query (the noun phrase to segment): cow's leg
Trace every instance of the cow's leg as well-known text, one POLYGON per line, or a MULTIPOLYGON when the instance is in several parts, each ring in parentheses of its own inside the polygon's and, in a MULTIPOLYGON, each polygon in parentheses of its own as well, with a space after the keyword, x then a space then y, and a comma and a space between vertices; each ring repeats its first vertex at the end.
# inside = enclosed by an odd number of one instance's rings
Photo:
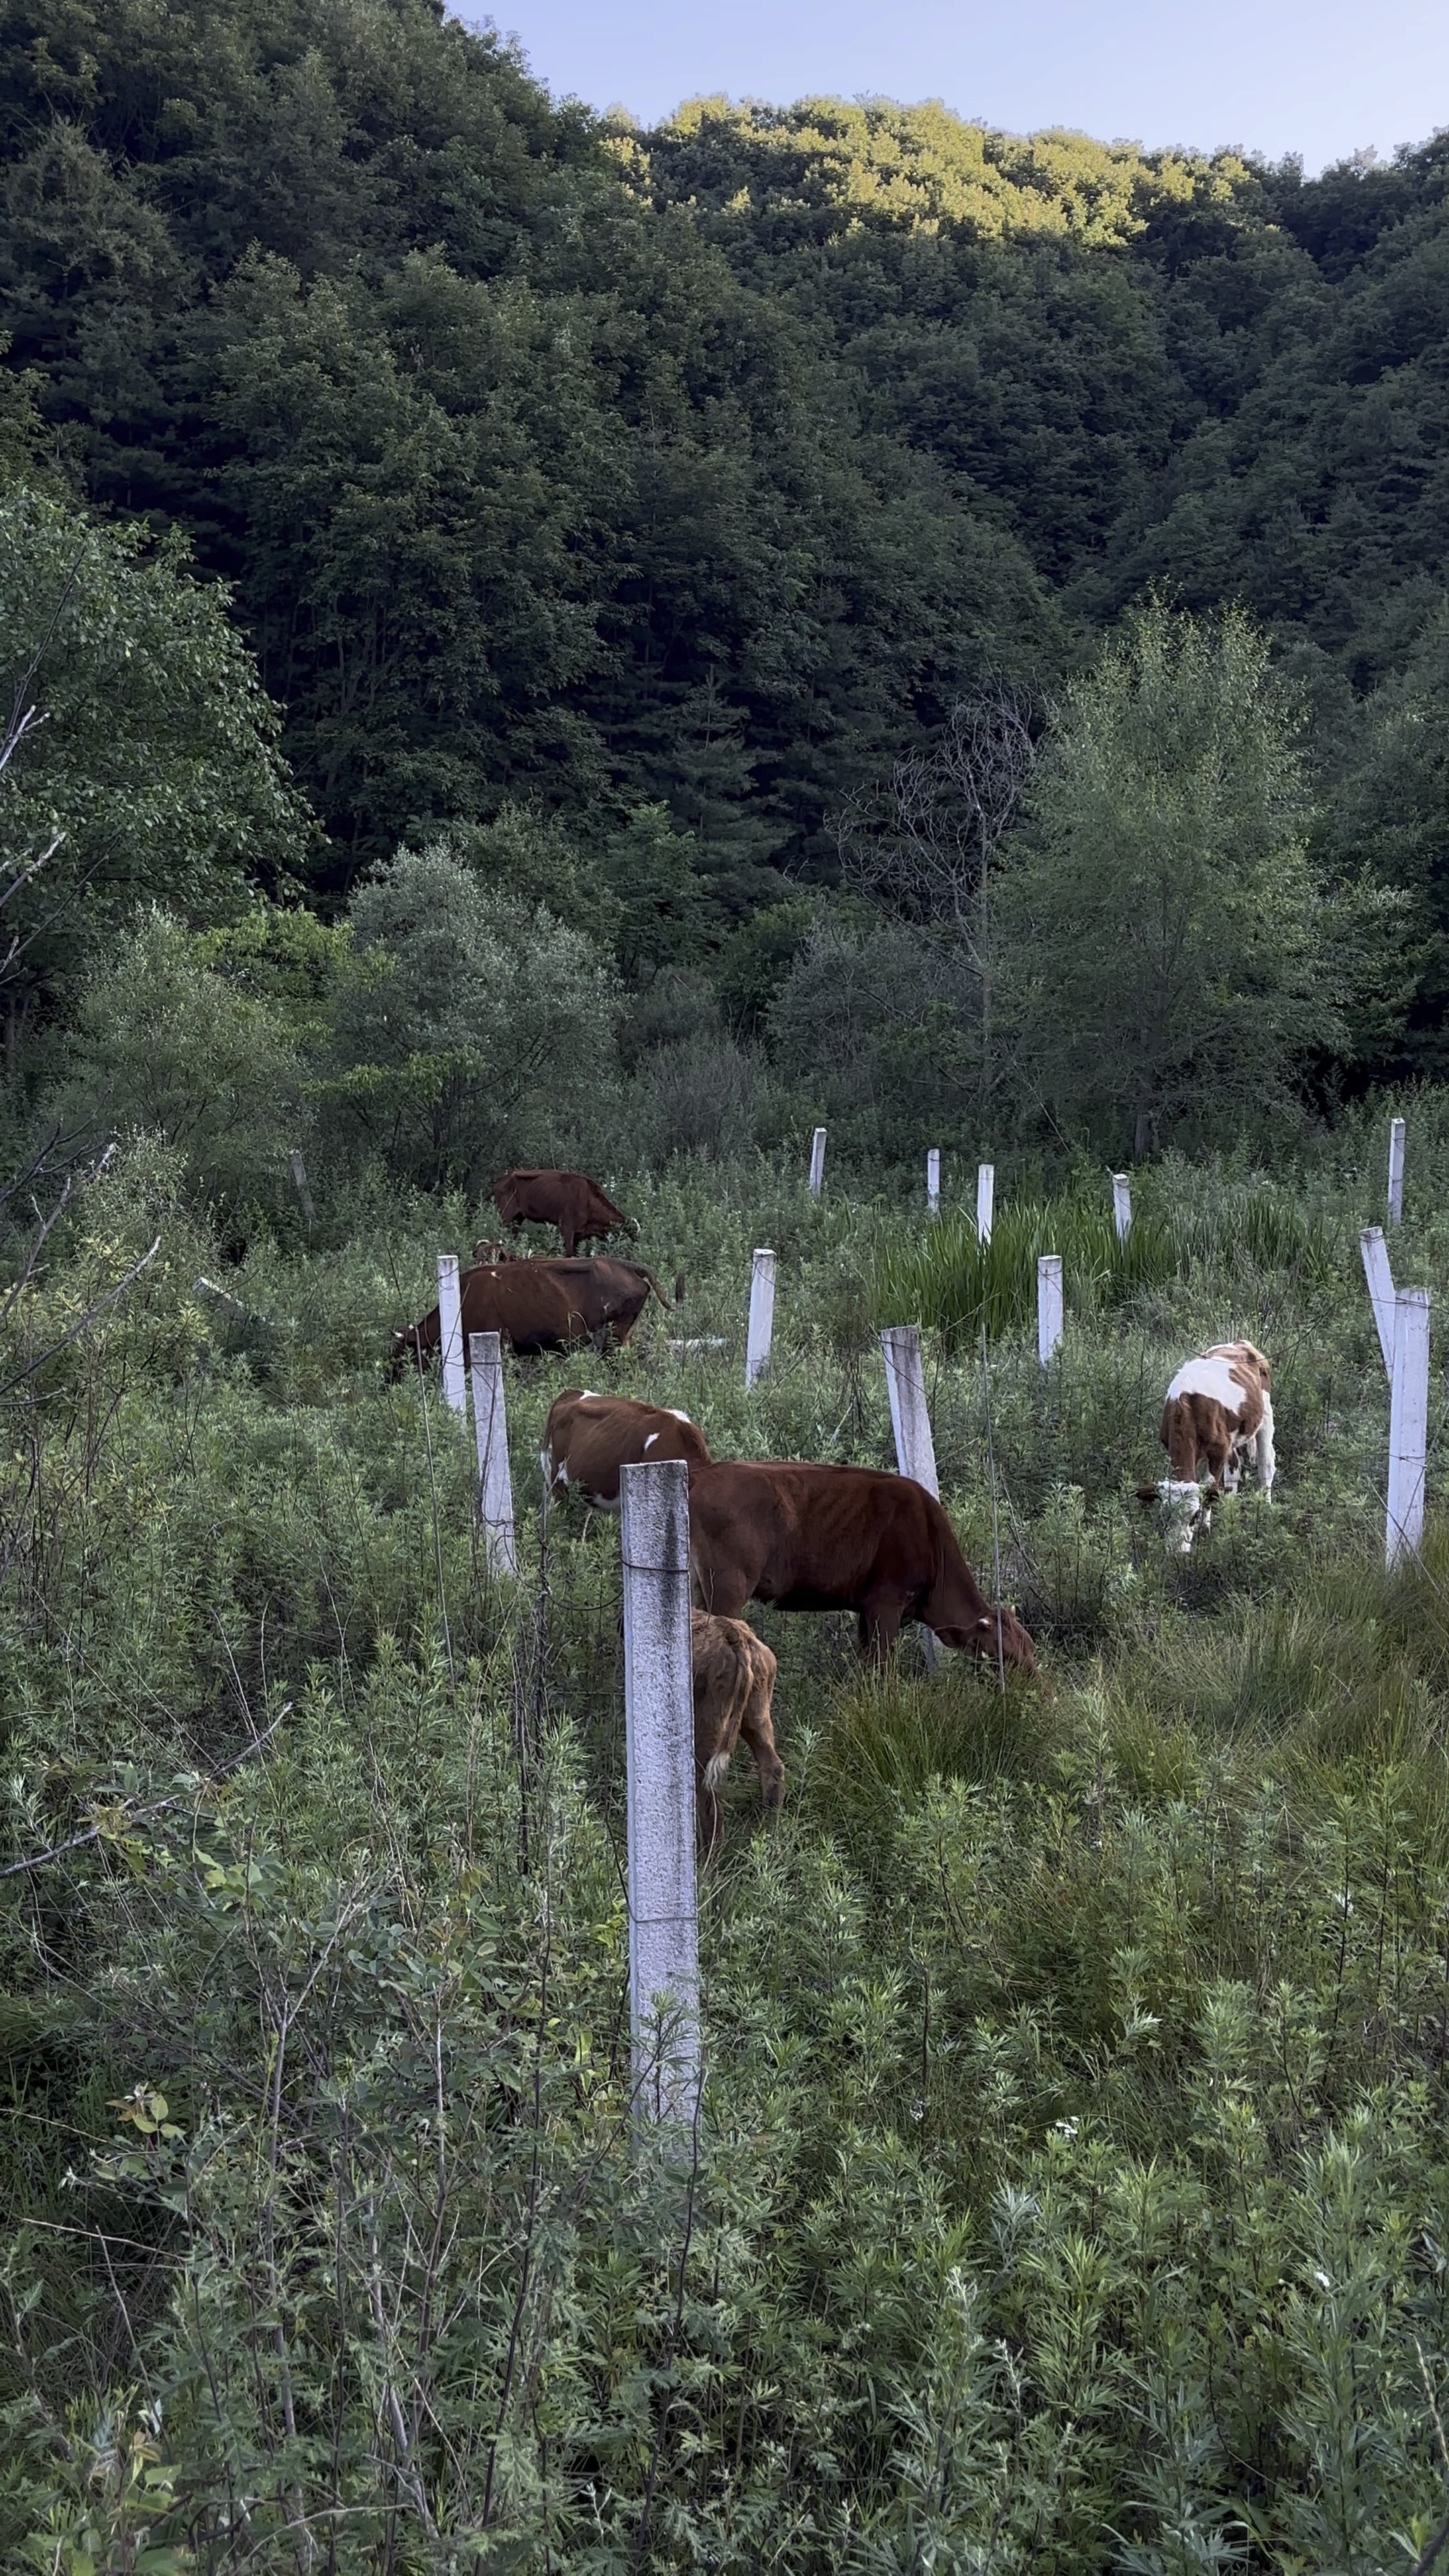
POLYGON ((783 1802, 784 1767, 774 1740, 771 1710, 773 1675, 752 1657, 750 1693, 740 1720, 740 1730, 754 1757, 763 1804, 772 1815, 783 1802))
POLYGON ((560 1231, 563 1257, 570 1260, 576 1256, 577 1237, 572 1227, 560 1222, 560 1231))
POLYGON ((858 1637, 861 1655, 878 1669, 883 1668, 896 1641, 906 1605, 905 1599, 899 1591, 882 1586, 868 1591, 859 1606, 858 1637))
POLYGON ((1276 1472, 1275 1429, 1271 1399, 1265 1394, 1262 1420, 1255 1439, 1255 1467, 1258 1484, 1270 1496, 1276 1472))

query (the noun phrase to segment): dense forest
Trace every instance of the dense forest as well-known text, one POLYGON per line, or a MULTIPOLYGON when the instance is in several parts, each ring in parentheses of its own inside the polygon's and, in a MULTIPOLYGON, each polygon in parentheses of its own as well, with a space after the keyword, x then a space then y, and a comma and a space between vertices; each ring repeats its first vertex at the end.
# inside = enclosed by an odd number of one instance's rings
POLYGON ((48 718, 14 756, 9 834, 21 870, 62 830, 65 856, 15 894, 6 1060, 30 1107, 55 1070, 83 961, 142 897, 200 932, 278 898, 338 926, 369 872, 445 838, 473 886, 586 934, 618 994, 611 1072, 686 1097, 677 1142, 706 1144, 715 1101, 768 1142, 769 1105, 801 1083, 865 1151, 916 1152, 926 1100, 947 1131, 1149 1146, 1231 1128, 1245 1100, 1222 1030, 1281 1021, 1262 1096, 1322 1105, 1377 1078, 1441 1070, 1449 946, 1449 632, 1445 620, 1449 240, 1443 143, 1325 172, 978 128, 935 106, 692 103, 654 133, 550 99, 514 49, 418 0, 33 1, 7 11, 0 56, 6 163, 1 235, 7 688, 48 718), (1216 934, 1190 901, 1184 977, 1151 958, 1118 1004, 1145 1034, 1111 1083, 1072 1081, 1101 1031, 1056 1048, 1054 1126, 1043 1125, 1040 1053, 1062 1017, 1042 985, 1067 881, 1096 884, 1103 918, 1151 909, 1153 870, 1176 887, 1185 834, 1239 923, 1258 917, 1265 865, 1293 922, 1282 1012, 1274 939, 1218 979, 1186 1057, 1163 1044, 1216 934), (98 641, 122 570, 207 643, 185 722, 228 746, 220 778, 191 758, 184 827, 126 826, 121 809, 158 799, 144 745, 178 673, 127 671, 129 781, 98 641), (1101 699, 1128 725, 1149 668, 1174 668, 1176 771, 1119 743, 1089 848, 1070 789, 1101 699), (1255 767, 1209 816, 1187 770, 1219 727, 1231 763, 1252 641, 1255 767), (84 732, 111 764, 104 832, 86 802, 84 732), (1178 822, 1126 854, 1144 800, 1178 822), (1210 685, 1202 651, 1237 617, 1210 685))

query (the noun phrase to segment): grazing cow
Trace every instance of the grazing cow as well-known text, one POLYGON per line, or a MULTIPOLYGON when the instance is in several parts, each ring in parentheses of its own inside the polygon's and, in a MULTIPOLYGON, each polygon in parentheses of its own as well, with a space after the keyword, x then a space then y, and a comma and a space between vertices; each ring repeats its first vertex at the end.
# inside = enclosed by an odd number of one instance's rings
POLYGON ((1270 1494, 1276 1470, 1270 1363, 1252 1344, 1244 1341, 1214 1346, 1183 1363, 1166 1392, 1160 1435, 1169 1460, 1168 1477, 1137 1489, 1143 1502, 1160 1501, 1164 1508, 1165 1540, 1170 1553, 1187 1556, 1197 1525, 1209 1529, 1213 1500, 1237 1490, 1248 1451, 1252 1450, 1257 1481, 1270 1494), (1204 1465, 1209 1475, 1205 1489, 1200 1480, 1204 1465))
POLYGON ((1029 1674, 1035 1669, 1031 1638, 1009 1608, 991 1610, 968 1568, 942 1505, 913 1479, 847 1464, 719 1462, 697 1473, 691 1484, 691 1597, 700 1607, 736 1617, 751 1596, 790 1610, 855 1609, 862 1653, 881 1664, 905 1620, 919 1620, 951 1647, 997 1658, 1029 1674))
POLYGON ((594 1181, 583 1173, 541 1168, 520 1168, 503 1175, 492 1184, 492 1195, 503 1222, 517 1232, 526 1220, 558 1226, 564 1258, 572 1258, 582 1240, 603 1238, 619 1228, 632 1236, 636 1230, 594 1181))
POLYGON ((590 1505, 615 1514, 620 1508, 620 1470, 624 1464, 684 1460, 692 1472, 713 1462, 704 1436, 685 1413, 629 1399, 590 1391, 566 1390, 555 1399, 547 1420, 540 1455, 546 1502, 573 1489, 581 1491, 590 1505))
POLYGON ((764 1806, 773 1813, 782 1802, 784 1773, 773 1735, 770 1705, 778 1666, 775 1655, 743 1620, 710 1615, 691 1610, 696 1787, 698 1819, 706 1858, 714 1856, 723 1834, 723 1809, 719 1794, 740 1734, 753 1752, 764 1806))
MULTIPOLYGON (((588 1339, 601 1352, 611 1332, 619 1345, 626 1343, 651 1293, 667 1308, 668 1303, 651 1272, 639 1265, 604 1257, 572 1260, 518 1260, 472 1267, 460 1274, 460 1296, 464 1352, 471 1334, 494 1330, 519 1354, 569 1348, 588 1339)), ((440 1344, 439 1310, 436 1305, 417 1323, 395 1334, 389 1368, 397 1376, 411 1355, 419 1367, 426 1366, 440 1344)))

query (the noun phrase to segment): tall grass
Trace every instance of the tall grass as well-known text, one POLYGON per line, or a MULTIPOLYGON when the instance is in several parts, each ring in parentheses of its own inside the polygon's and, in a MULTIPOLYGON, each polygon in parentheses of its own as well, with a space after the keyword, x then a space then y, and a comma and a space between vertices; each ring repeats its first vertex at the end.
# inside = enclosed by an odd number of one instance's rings
POLYGON ((989 1339, 1025 1325, 1036 1311, 1037 1260, 1047 1253, 1061 1254, 1068 1294, 1075 1303, 1115 1303, 1173 1276, 1180 1257, 1175 1232, 1165 1219, 1151 1215, 1137 1217, 1125 1242, 1119 1242, 1111 1218, 1074 1200, 1012 1205, 1000 1211, 988 1240, 978 1240, 973 1220, 963 1212, 946 1213, 913 1239, 887 1246, 878 1260, 872 1290, 873 1310, 881 1323, 911 1320, 937 1327, 954 1343, 977 1337, 984 1322, 989 1339))
POLYGON ((1078 1311, 1110 1308, 1186 1273, 1192 1266, 1247 1265, 1257 1272, 1288 1273, 1319 1287, 1336 1273, 1343 1230, 1267 1193, 1241 1190, 1180 1210, 1139 1209, 1124 1242, 1107 1212, 1074 1198, 1019 1203, 1002 1209, 984 1243, 967 1211, 949 1211, 912 1237, 887 1244, 877 1259, 871 1293, 873 1314, 881 1324, 909 1320, 936 1327, 954 1344, 978 1338, 983 1324, 990 1340, 1027 1325, 1036 1313, 1037 1261, 1048 1253, 1062 1256, 1065 1297, 1078 1311))

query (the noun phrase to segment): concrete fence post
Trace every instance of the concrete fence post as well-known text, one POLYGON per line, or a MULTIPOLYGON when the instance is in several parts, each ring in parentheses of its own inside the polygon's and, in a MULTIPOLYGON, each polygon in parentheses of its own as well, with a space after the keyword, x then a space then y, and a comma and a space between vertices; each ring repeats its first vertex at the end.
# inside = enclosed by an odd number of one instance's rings
POLYGON ((768 1364, 771 1352, 775 1288, 775 1254, 772 1248, 756 1247, 753 1254, 748 1320, 745 1383, 747 1388, 754 1385, 768 1364))
POLYGON ((688 1470, 683 1460, 624 1466, 621 1472, 621 1533, 623 1566, 631 2028, 636 2106, 651 2120, 693 2121, 701 2082, 696 1894, 693 1692, 690 1625, 688 1470))
POLYGON ((823 1174, 826 1138, 826 1129, 822 1126, 814 1129, 812 1138, 809 1173, 809 1185, 812 1196, 819 1198, 823 1187, 823 1174))
POLYGON ((1405 1121, 1401 1117, 1391 1120, 1388 1174, 1388 1211, 1390 1224, 1396 1227, 1402 1224, 1405 1141, 1405 1121))
POLYGON ((467 1407, 466 1378, 462 1330, 458 1257, 440 1253, 437 1257, 438 1294, 441 1366, 444 1398, 452 1411, 465 1415, 467 1407))
POLYGON ((928 1213, 932 1216, 939 1215, 940 1195, 940 1173, 941 1161, 940 1148, 928 1149, 926 1160, 926 1174, 928 1213))
MULTIPOLYGON (((935 1497, 940 1498, 932 1432, 925 1390, 919 1327, 911 1325, 883 1329, 881 1338, 898 1469, 902 1475, 912 1477, 935 1497)), ((927 1667, 934 1670, 941 1652, 931 1630, 921 1628, 927 1667)))
POLYGON ((505 1393, 500 1335, 495 1331, 469 1336, 469 1356, 478 1462, 479 1504, 489 1570, 515 1577, 517 1573, 514 1515, 506 1424, 505 1393))
POLYGON ((1125 1243, 1131 1231, 1132 1219, 1130 1177, 1125 1173, 1113 1173, 1112 1178, 1114 1217, 1116 1233, 1119 1244, 1125 1243))
POLYGON ((309 1228, 315 1225, 315 1209, 311 1194, 305 1162, 299 1149, 291 1149, 288 1158, 290 1174, 297 1192, 305 1223, 309 1228))
POLYGON ((1424 1289, 1400 1289, 1397 1293, 1391 1406, 1386 1558, 1390 1570, 1418 1549, 1423 1532, 1430 1361, 1430 1296, 1424 1289))
POLYGON ((976 1219, 979 1244, 987 1244, 991 1239, 994 1209, 994 1165, 981 1163, 978 1167, 977 1182, 977 1204, 976 1219))
POLYGON ((1361 1255, 1386 1374, 1393 1383, 1396 1317, 1396 1293, 1383 1230, 1377 1226, 1360 1229, 1361 1255))
POLYGON ((1039 1256, 1037 1267, 1038 1352, 1041 1366, 1045 1369, 1063 1336, 1063 1258, 1058 1255, 1039 1256))

